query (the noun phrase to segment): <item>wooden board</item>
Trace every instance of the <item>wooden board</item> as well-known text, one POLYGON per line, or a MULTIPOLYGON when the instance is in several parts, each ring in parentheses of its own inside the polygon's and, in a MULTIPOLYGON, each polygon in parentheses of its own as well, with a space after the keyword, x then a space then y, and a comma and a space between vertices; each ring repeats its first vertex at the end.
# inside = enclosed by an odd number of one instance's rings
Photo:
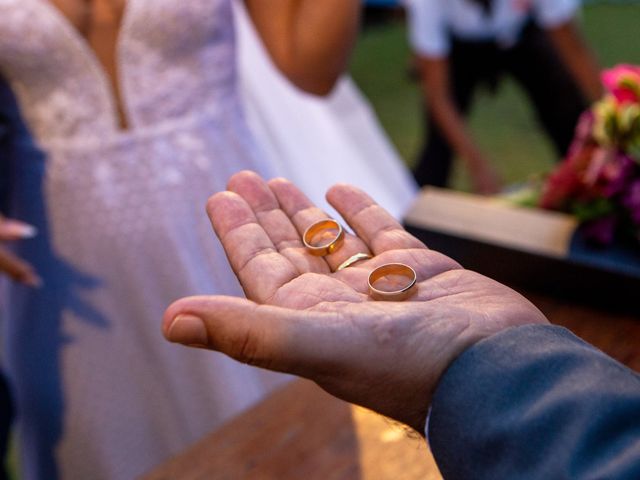
POLYGON ((405 223, 416 228, 440 232, 449 235, 525 252, 557 258, 564 258, 568 256, 572 237, 577 227, 577 221, 571 216, 561 213, 521 207, 500 199, 480 196, 434 187, 428 187, 423 190, 405 216, 405 223))

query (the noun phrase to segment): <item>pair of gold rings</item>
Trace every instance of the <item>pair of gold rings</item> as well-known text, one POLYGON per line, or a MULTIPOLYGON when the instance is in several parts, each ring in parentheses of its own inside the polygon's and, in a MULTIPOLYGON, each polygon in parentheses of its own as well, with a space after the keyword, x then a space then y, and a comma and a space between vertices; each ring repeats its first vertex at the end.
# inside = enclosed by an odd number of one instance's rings
MULTIPOLYGON (((368 281, 369 293, 372 299, 384 301, 402 301, 414 294, 417 289, 417 276, 415 270, 409 266, 401 263, 390 263, 378 267, 369 274, 368 281)), ((306 229, 303 235, 303 243, 311 254, 317 256, 325 256, 335 252, 344 244, 344 230, 338 222, 332 219, 325 219, 314 223, 306 229)), ((372 258, 371 254, 360 252, 350 257, 337 267, 336 272, 351 266, 360 261, 372 258)))

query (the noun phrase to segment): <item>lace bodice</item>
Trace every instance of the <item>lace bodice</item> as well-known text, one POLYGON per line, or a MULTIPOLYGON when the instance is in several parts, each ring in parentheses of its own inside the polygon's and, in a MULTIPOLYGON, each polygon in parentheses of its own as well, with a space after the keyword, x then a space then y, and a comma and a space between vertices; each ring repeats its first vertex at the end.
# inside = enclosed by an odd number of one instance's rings
MULTIPOLYGON (((203 109, 220 107, 235 97, 235 70, 233 28, 230 0, 127 0, 117 46, 119 83, 124 111, 131 130, 138 131, 158 127, 164 122, 191 115, 203 109)), ((85 40, 54 5, 47 0, 0 0, 0 73, 6 77, 17 96, 27 123, 38 140, 64 142, 118 134, 118 116, 112 88, 101 64, 85 40)))

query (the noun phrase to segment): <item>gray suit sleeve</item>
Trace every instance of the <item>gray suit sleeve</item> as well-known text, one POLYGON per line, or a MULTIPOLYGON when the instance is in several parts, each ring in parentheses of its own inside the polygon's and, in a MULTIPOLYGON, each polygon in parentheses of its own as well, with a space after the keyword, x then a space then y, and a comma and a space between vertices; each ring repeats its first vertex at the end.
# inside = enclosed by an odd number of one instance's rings
POLYGON ((430 444, 439 467, 445 479, 499 480, 504 479, 640 479, 640 377, 630 370, 561 327, 532 325, 507 330, 480 342, 462 354, 444 374, 435 392, 429 426, 430 444))

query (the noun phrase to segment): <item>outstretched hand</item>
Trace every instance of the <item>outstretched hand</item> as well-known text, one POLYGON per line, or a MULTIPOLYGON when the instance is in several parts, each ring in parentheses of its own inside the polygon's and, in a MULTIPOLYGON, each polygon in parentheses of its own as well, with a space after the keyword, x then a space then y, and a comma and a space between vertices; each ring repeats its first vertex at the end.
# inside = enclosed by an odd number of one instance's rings
POLYGON ((427 248, 363 192, 349 185, 338 185, 329 190, 327 198, 355 234, 347 234, 342 248, 325 257, 312 256, 304 246, 301 237, 306 227, 328 216, 315 206, 291 183, 281 178, 266 182, 252 172, 241 172, 231 179, 227 190, 211 197, 206 207, 214 228, 226 251, 230 263, 244 288, 247 299, 217 296, 183 298, 169 307, 164 315, 163 332, 169 341, 220 351, 242 362, 311 379, 335 396, 372 409, 422 431, 431 397, 441 375, 456 357, 475 342, 511 326, 529 323, 543 323, 547 320, 532 304, 511 289, 478 274, 464 269, 453 260, 427 248), (417 272, 417 292, 406 301, 388 302, 371 300, 368 289, 368 276, 373 269, 384 264, 399 262, 409 265, 417 272), (369 253, 374 257, 339 271, 334 270, 355 253, 369 253))

